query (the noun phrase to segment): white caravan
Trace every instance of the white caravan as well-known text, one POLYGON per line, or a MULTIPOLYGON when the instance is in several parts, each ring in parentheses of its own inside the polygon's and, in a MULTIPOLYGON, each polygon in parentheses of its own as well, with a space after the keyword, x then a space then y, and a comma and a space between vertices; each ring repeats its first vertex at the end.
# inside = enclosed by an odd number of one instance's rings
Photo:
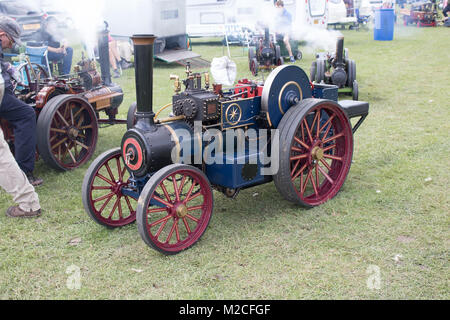
POLYGON ((109 24, 110 30, 112 36, 118 38, 122 37, 127 39, 134 34, 154 34, 157 38, 155 45, 155 57, 168 63, 191 59, 199 57, 199 55, 187 50, 188 44, 186 28, 186 0, 130 0, 125 3, 123 0, 107 0, 103 13, 105 21, 109 24))
MULTIPOLYGON (((260 23, 270 23, 270 17, 270 12, 274 12, 273 7, 274 0, 190 0, 186 0, 187 32, 190 37, 222 37, 230 26, 235 29, 238 26, 255 31, 260 23)), ((317 26, 326 27, 328 18, 328 11, 327 0, 284 0, 285 7, 292 15, 295 23, 306 23, 317 26)))

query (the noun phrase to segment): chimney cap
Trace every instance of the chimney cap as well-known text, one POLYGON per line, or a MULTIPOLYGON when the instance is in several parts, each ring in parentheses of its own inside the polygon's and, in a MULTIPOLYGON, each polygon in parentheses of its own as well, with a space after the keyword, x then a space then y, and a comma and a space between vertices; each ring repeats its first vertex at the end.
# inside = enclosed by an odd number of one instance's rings
POLYGON ((133 42, 134 45, 153 45, 156 39, 156 36, 152 34, 136 34, 138 35, 133 35, 131 38, 133 42))

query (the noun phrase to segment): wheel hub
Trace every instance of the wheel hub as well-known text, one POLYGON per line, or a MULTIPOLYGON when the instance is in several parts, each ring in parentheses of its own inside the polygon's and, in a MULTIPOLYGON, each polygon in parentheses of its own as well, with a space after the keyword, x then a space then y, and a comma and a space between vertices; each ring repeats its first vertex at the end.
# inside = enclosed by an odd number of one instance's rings
POLYGON ((186 205, 182 204, 176 208, 176 212, 175 212, 177 217, 181 219, 182 219, 187 216, 188 212, 188 209, 186 205))
POLYGON ((78 137, 79 133, 79 130, 77 128, 73 127, 72 127, 68 129, 68 134, 70 139, 74 140, 78 137))
POLYGON ((312 154, 312 159, 318 161, 322 160, 324 157, 324 149, 318 146, 314 148, 313 147, 312 154))

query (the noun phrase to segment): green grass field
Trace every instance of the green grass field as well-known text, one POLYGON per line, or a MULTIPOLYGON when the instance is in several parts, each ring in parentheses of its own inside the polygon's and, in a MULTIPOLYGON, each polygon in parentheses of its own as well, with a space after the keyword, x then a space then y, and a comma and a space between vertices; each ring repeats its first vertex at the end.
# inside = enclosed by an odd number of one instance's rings
MULTIPOLYGON (((136 224, 117 230, 106 230, 92 221, 84 211, 81 200, 82 181, 89 164, 72 172, 56 173, 39 160, 36 171, 37 175, 45 179, 45 185, 38 189, 43 209, 42 218, 27 220, 11 220, 3 212, 14 203, 8 195, 0 190, 0 299, 446 299, 450 298, 449 265, 450 205, 448 189, 450 178, 450 105, 448 92, 450 51, 449 30, 442 28, 397 27, 394 42, 375 42, 371 31, 344 31, 346 47, 357 64, 361 99, 370 102, 371 114, 355 136, 354 161, 347 180, 338 196, 321 207, 305 210, 288 203, 277 192, 273 183, 243 191, 235 201, 215 192, 215 209, 210 225, 201 241, 190 250, 172 257, 165 257, 145 245, 138 233, 136 224), (80 267, 81 285, 80 290, 70 290, 66 285, 73 275, 65 271, 72 265, 80 267), (379 270, 380 281, 375 289, 368 288, 379 270)), ((173 85, 169 80, 169 74, 185 75, 182 67, 157 63, 154 76, 155 106, 162 106, 172 101, 173 85)), ((95 157, 106 150, 119 146, 126 126, 115 126, 101 129, 95 157)), ((135 100, 134 70, 127 70, 117 82, 124 88, 125 100, 120 109, 120 117, 124 119, 129 105, 135 100)), ((206 44, 194 41, 193 49, 207 59, 224 55, 221 43, 206 44)), ((232 51, 233 60, 238 64, 238 78, 251 78, 246 53, 236 46, 232 51)), ((306 52, 303 60, 297 63, 308 72, 314 55, 306 52)))

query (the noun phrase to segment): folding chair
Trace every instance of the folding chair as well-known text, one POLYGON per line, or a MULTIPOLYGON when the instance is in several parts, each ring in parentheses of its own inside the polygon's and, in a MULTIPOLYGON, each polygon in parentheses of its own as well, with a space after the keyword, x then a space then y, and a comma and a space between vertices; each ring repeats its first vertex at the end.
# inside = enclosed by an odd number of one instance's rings
POLYGON ((29 58, 31 63, 39 64, 40 65, 44 67, 48 73, 49 76, 52 77, 51 70, 48 57, 48 47, 46 46, 33 46, 27 45, 26 48, 25 53, 29 58))

